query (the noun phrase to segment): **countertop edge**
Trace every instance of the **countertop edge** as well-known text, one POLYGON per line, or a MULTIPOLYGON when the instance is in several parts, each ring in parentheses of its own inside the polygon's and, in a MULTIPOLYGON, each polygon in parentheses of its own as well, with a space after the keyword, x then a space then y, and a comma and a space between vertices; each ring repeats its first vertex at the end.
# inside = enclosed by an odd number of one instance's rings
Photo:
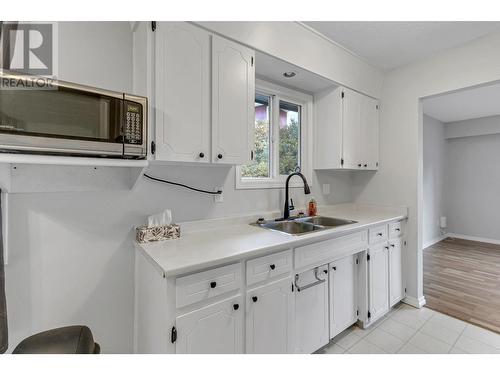
POLYGON ((301 236, 292 236, 283 234, 283 243, 266 246, 261 246, 244 252, 229 256, 219 258, 173 269, 165 269, 157 259, 149 253, 146 247, 142 244, 135 242, 135 246, 156 265, 159 270, 163 270, 165 277, 173 277, 187 274, 224 265, 230 263, 265 255, 269 253, 281 250, 291 249, 312 243, 324 241, 346 235, 378 225, 407 219, 407 215, 398 215, 383 219, 371 221, 354 227, 342 229, 329 229, 313 234, 308 234, 301 236))

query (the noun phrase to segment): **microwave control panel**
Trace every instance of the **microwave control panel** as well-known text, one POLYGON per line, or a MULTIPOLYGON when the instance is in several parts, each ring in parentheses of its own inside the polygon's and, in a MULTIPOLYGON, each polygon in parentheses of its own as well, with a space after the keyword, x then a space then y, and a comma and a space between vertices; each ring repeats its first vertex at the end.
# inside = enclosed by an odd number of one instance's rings
POLYGON ((125 143, 132 144, 142 144, 142 105, 135 103, 125 101, 125 120, 124 139, 125 143))

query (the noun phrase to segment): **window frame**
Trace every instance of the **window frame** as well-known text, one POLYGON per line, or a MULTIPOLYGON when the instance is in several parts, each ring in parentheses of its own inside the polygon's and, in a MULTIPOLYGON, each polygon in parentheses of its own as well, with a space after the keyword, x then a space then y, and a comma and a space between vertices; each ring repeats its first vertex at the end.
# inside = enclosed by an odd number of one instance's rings
MULTIPOLYGON (((242 166, 235 166, 235 185, 236 189, 270 189, 283 188, 287 177, 286 175, 278 175, 279 167, 279 125, 279 100, 300 106, 300 153, 301 171, 308 180, 308 184, 312 186, 312 150, 313 98, 311 95, 259 79, 256 80, 255 92, 271 97, 270 112, 271 127, 270 152, 270 178, 246 178, 241 176, 242 166)), ((290 182, 290 187, 303 187, 303 183, 298 179, 292 179, 290 182)))

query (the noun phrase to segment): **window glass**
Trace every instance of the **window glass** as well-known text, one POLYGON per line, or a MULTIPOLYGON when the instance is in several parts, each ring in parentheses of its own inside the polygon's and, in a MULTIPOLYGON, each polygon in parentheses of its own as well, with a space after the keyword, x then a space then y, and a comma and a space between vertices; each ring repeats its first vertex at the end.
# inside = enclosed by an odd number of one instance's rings
POLYGON ((280 100, 279 107, 279 175, 287 175, 295 171, 296 167, 300 165, 300 106, 295 104, 290 103, 280 100))
POLYGON ((251 178, 270 178, 270 136, 271 124, 270 117, 271 97, 257 93, 255 97, 255 138, 254 159, 252 163, 242 167, 242 177, 251 178))

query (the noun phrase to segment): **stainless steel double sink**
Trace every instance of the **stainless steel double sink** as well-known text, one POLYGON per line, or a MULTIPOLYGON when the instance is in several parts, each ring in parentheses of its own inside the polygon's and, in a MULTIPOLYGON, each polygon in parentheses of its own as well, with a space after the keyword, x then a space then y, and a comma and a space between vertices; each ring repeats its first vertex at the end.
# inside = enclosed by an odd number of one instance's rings
POLYGON ((266 221, 260 220, 256 223, 251 225, 255 225, 265 229, 272 230, 292 235, 301 235, 318 231, 329 229, 340 226, 356 223, 356 221, 320 216, 313 216, 311 217, 302 217, 286 220, 282 220, 266 221))

